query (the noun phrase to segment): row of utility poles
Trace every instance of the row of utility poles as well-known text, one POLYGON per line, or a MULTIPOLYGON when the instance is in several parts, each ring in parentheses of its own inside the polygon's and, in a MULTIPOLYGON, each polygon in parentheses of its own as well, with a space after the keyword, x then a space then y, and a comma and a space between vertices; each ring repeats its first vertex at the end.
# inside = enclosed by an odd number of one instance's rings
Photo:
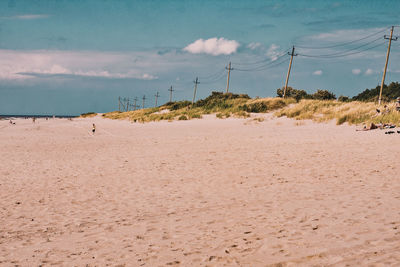
MULTIPOLYGON (((384 39, 389 40, 386 58, 385 66, 382 79, 381 84, 378 102, 381 104, 382 96, 382 92, 385 80, 389 58, 391 46, 391 41, 397 41, 398 37, 393 37, 394 26, 392 26, 389 38, 385 34, 384 39)), ((118 97, 119 107, 119 111, 121 111, 121 106, 123 111, 135 110, 140 106, 136 105, 137 97, 133 99, 134 104, 129 104, 133 102, 128 98, 124 98, 118 97)), ((295 53, 295 46, 292 46, 292 50, 287 54, 291 56, 284 87, 283 96, 285 99, 287 92, 288 84, 291 72, 294 57, 299 55, 295 53)), ((229 72, 227 72, 227 81, 225 93, 229 93, 230 77, 230 71, 235 69, 231 65, 230 61, 228 65, 225 69, 229 72)), ((193 81, 194 85, 194 92, 192 102, 192 106, 194 103, 196 98, 197 88, 200 83, 199 78, 198 77, 193 81)), ((169 102, 172 102, 172 93, 173 91, 172 86, 168 89, 169 93, 169 102)), ((158 91, 155 95, 155 108, 158 104, 158 99, 160 96, 158 91)), ((143 96, 142 101, 142 107, 144 110, 145 104, 146 96, 143 96)))
MULTIPOLYGON (((133 98, 133 101, 131 99, 127 98, 123 97, 125 98, 118 97, 118 110, 121 112, 134 111, 141 107, 139 106, 141 105, 137 105, 138 98, 137 97, 133 98)), ((155 96, 155 107, 157 107, 158 103, 158 99, 160 96, 158 91, 154 96, 155 96)), ((145 95, 142 98, 142 109, 146 108, 145 107, 145 100, 147 99, 145 95)), ((171 87, 169 90, 170 91, 171 91, 170 97, 170 101, 171 103, 172 96, 172 86, 171 87)))

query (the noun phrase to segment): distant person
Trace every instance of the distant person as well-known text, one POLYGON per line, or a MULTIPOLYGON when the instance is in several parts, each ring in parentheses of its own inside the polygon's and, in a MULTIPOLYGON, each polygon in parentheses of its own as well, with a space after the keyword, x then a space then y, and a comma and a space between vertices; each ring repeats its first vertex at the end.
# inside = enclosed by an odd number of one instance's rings
POLYGON ((384 105, 384 112, 383 110, 382 114, 387 114, 391 111, 389 110, 387 105, 384 105))
POLYGON ((96 128, 95 124, 93 122, 92 128, 92 132, 94 136, 96 129, 96 128))
POLYGON ((32 119, 33 123, 35 123, 36 119, 34 116, 32 119))
POLYGON ((397 111, 400 111, 400 97, 397 97, 395 106, 397 111))

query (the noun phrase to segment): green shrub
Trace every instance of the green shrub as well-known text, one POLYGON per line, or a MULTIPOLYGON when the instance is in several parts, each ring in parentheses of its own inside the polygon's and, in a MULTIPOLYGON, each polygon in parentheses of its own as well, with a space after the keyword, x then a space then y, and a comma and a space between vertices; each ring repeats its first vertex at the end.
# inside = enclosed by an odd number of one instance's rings
POLYGON ((329 90, 320 90, 318 89, 313 95, 312 93, 312 98, 318 100, 332 100, 336 99, 336 97, 333 93, 328 91, 329 90))
POLYGON ((188 120, 187 116, 186 115, 182 115, 177 119, 180 120, 188 120))
POLYGON ((187 107, 191 105, 191 102, 189 101, 180 101, 176 102, 169 102, 162 106, 165 107, 172 111, 181 109, 182 108, 187 107))
POLYGON ((343 102, 350 102, 351 101, 349 97, 345 96, 341 96, 343 95, 339 96, 338 101, 343 102))
POLYGON ((98 114, 94 112, 87 112, 89 113, 84 113, 79 116, 85 118, 91 117, 94 117, 98 114))

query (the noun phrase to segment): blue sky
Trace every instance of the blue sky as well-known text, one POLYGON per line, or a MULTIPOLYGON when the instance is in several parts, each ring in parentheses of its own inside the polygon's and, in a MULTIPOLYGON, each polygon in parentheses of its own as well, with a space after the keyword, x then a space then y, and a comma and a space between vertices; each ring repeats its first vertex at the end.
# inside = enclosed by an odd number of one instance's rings
MULTIPOLYGON (((281 57, 292 45, 296 45, 296 52, 303 55, 339 55, 348 51, 358 51, 365 48, 376 47, 363 52, 342 57, 315 58, 302 56, 295 57, 289 86, 313 92, 318 89, 327 89, 338 95, 352 96, 365 89, 375 87, 381 80, 387 46, 383 38, 391 25, 400 25, 399 1, 358 0, 336 1, 309 0, 285 1, 223 1, 173 1, 154 0, 140 1, 70 0, 38 1, 6 0, 0 2, 0 114, 78 114, 89 111, 104 112, 115 110, 118 106, 117 96, 134 98, 145 95, 148 99, 146 106, 154 106, 154 95, 158 90, 161 96, 159 103, 167 102, 169 95, 168 88, 172 85, 174 89, 174 100, 191 99, 193 92, 193 80, 199 76, 198 98, 206 97, 213 90, 224 91, 226 84, 225 66, 232 60, 230 91, 240 93, 246 93, 253 97, 276 96, 276 89, 283 86, 288 66, 288 56, 281 57), (362 40, 342 46, 330 47, 358 39, 362 40), (329 47, 322 49, 310 49, 304 47, 329 47)), ((387 82, 399 80, 400 70, 400 40, 393 43, 387 78, 387 82)), ((400 35, 400 27, 394 31, 400 35)))

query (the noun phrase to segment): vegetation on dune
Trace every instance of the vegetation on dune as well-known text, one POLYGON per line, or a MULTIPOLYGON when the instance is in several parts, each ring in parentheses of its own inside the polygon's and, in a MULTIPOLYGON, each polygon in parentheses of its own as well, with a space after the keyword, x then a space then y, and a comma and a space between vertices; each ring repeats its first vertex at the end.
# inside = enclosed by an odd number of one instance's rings
MULTIPOLYGON (((376 103, 367 101, 376 99, 379 88, 371 90, 368 89, 356 96, 352 98, 345 96, 340 96, 336 101, 336 96, 328 90, 317 90, 314 94, 309 94, 303 90, 299 90, 288 87, 287 94, 288 98, 283 99, 282 97, 270 98, 259 98, 251 99, 247 94, 239 94, 214 92, 206 98, 199 100, 193 104, 189 101, 170 102, 158 107, 125 112, 111 112, 102 115, 106 118, 117 119, 128 119, 134 122, 145 122, 165 120, 187 120, 199 118, 206 114, 216 114, 216 118, 222 118, 237 117, 246 118, 250 116, 250 113, 264 113, 274 111, 276 116, 280 117, 284 116, 298 120, 308 119, 320 122, 335 120, 337 124, 349 123, 349 124, 372 123, 400 123, 400 112, 396 111, 394 102, 388 104, 389 107, 377 114, 377 107, 376 103), (359 99, 359 101, 354 101, 354 99, 359 99)), ((395 97, 400 96, 400 83, 392 83, 384 89, 384 99, 394 101, 395 97)), ((282 89, 277 89, 278 96, 282 96, 283 92, 282 89)), ((81 114, 90 117, 96 113, 81 114)))
MULTIPOLYGON (((296 99, 296 101, 300 101, 302 99, 306 99, 327 100, 331 100, 336 99, 336 96, 331 92, 327 90, 322 90, 318 89, 314 94, 308 94, 305 90, 301 90, 295 89, 291 87, 288 87, 286 91, 286 97, 290 97, 296 99)), ((279 97, 283 97, 284 88, 280 88, 278 89, 277 90, 277 96, 279 97)))
POLYGON ((97 113, 91 112, 87 112, 89 113, 84 113, 79 116, 83 118, 88 118, 97 116, 97 113))
POLYGON ((180 120, 200 118, 206 114, 213 114, 215 113, 218 118, 227 118, 231 116, 246 118, 250 116, 250 112, 256 113, 272 111, 296 102, 294 99, 290 98, 286 99, 278 98, 263 98, 251 99, 248 95, 244 94, 223 93, 219 92, 212 92, 211 95, 204 99, 199 100, 192 106, 191 102, 187 101, 169 102, 159 107, 136 110, 137 111, 119 112, 117 111, 103 114, 103 117, 113 119, 128 119, 134 122, 145 122, 165 120, 180 120))
MULTIPOLYGON (((308 93, 304 90, 295 89, 291 87, 288 87, 286 93, 286 97, 291 97, 299 101, 303 99, 328 100, 333 100, 337 97, 331 92, 327 90, 317 90, 315 93, 311 94, 308 93)), ((339 96, 338 101, 344 102, 355 101, 370 102, 374 102, 378 101, 380 90, 380 84, 376 88, 370 89, 365 89, 364 91, 353 97, 343 96, 339 96)), ((384 85, 382 93, 382 98, 383 102, 390 102, 400 96, 400 82, 393 82, 388 85, 384 85)), ((277 96, 282 98, 283 94, 283 88, 279 88, 277 91, 277 96)))
POLYGON ((277 112, 275 113, 278 117, 285 116, 299 120, 309 119, 314 121, 321 122, 335 120, 337 124, 342 124, 346 122, 350 124, 371 123, 369 122, 380 123, 400 123, 400 112, 396 111, 394 103, 388 105, 387 110, 382 110, 378 115, 376 110, 377 106, 371 102, 366 103, 358 101, 347 102, 343 102, 331 100, 326 101, 316 100, 308 100, 304 99, 295 105, 289 107, 285 107, 277 112))
MULTIPOLYGON (((395 99, 400 96, 400 83, 398 82, 393 82, 388 85, 390 86, 384 85, 383 87, 382 96, 382 100, 385 102, 389 102, 395 99)), ((375 88, 371 89, 367 89, 352 98, 352 100, 358 101, 373 102, 378 100, 380 89, 380 85, 375 88)))

